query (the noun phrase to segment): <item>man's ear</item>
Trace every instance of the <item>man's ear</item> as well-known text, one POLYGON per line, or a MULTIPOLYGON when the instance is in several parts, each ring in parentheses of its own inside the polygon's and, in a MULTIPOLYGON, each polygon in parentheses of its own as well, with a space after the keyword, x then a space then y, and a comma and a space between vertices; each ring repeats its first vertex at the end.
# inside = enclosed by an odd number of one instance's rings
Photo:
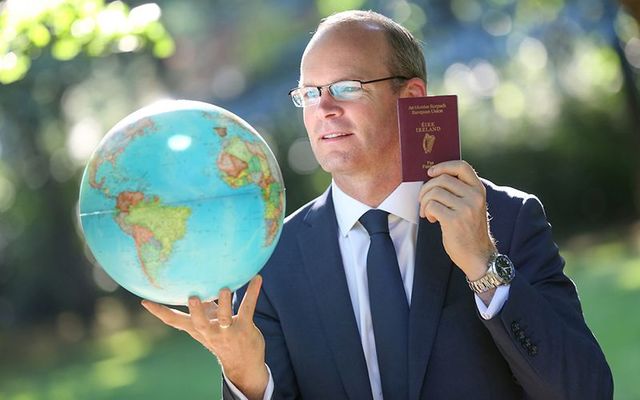
POLYGON ((400 97, 421 97, 426 96, 427 92, 427 85, 422 79, 418 78, 412 78, 407 80, 400 93, 400 97))

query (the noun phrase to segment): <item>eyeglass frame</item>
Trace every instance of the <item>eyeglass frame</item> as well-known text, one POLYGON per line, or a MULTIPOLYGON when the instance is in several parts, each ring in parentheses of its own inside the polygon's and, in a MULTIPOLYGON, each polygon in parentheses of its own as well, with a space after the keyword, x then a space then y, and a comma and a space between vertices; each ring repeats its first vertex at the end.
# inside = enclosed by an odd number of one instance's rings
POLYGON ((350 79, 337 81, 326 85, 318 86, 303 86, 294 88, 289 91, 288 94, 296 107, 301 108, 317 104, 320 100, 322 95, 322 90, 326 88, 328 89, 328 93, 337 101, 352 101, 347 99, 337 99, 332 92, 331 89, 332 86, 340 83, 349 82, 356 82, 360 84, 360 88, 361 90, 363 85, 373 83, 389 80, 396 79, 408 80, 411 79, 406 77, 397 75, 383 78, 376 79, 365 81, 354 79, 350 79), (301 102, 300 105, 295 101, 294 92, 304 88, 309 89, 317 89, 318 93, 317 97, 318 101, 315 103, 304 105, 301 102))

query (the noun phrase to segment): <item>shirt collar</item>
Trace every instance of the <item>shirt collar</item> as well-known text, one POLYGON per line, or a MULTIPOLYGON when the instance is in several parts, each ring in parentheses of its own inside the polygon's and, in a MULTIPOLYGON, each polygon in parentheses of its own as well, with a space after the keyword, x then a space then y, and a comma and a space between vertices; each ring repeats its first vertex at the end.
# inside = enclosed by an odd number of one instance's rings
MULTIPOLYGON (((423 183, 421 182, 404 182, 399 185, 377 208, 417 225, 419 221, 418 196, 423 183)), ((367 205, 353 198, 345 193, 332 180, 332 198, 341 235, 346 236, 361 216, 371 208, 367 205)))

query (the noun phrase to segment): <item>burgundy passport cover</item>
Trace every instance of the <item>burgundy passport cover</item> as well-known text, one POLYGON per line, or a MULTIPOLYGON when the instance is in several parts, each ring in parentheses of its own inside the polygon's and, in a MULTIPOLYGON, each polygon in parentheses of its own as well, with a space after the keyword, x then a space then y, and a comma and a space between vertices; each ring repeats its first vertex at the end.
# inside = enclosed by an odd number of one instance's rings
POLYGON ((402 178, 404 182, 428 180, 427 170, 431 166, 440 162, 451 160, 459 160, 461 156, 458 123, 457 96, 453 95, 446 95, 442 96, 398 98, 398 115, 401 149, 402 171, 402 178))

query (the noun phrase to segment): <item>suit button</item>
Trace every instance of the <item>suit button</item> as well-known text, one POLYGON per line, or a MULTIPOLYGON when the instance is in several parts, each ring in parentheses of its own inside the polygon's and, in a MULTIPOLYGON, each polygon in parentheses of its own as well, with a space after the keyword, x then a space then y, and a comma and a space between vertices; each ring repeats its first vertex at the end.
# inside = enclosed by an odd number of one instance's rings
POLYGON ((520 340, 522 342, 524 341, 526 337, 524 332, 522 331, 518 331, 516 335, 519 341, 520 340))
POLYGON ((520 331, 520 326, 518 322, 517 321, 513 321, 511 325, 511 328, 514 333, 518 331, 520 331))
POLYGON ((529 348, 533 345, 532 344, 529 338, 525 338, 527 339, 524 339, 523 344, 525 347, 529 348))
POLYGON ((528 353, 531 356, 535 356, 537 353, 537 346, 533 345, 532 344, 529 348, 528 353))

